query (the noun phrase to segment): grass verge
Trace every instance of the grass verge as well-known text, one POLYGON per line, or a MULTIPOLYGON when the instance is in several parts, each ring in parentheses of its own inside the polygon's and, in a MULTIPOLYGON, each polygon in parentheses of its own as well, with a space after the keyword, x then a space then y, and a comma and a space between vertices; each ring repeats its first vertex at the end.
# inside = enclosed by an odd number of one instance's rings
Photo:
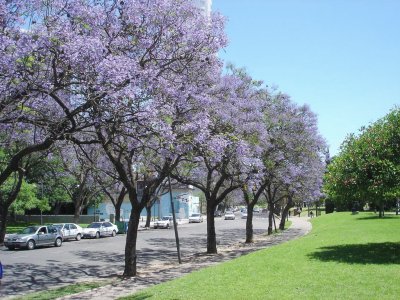
POLYGON ((351 214, 347 212, 331 214, 312 219, 313 231, 305 237, 247 255, 229 262, 197 271, 182 278, 161 284, 127 297, 119 298, 124 300, 165 299, 292 299, 296 298, 303 299, 398 299, 400 292, 399 276, 400 262, 400 216, 387 216, 381 219, 370 213, 351 214))
POLYGON ((111 281, 96 281, 94 282, 87 282, 74 284, 61 287, 60 288, 50 289, 46 291, 36 292, 24 295, 13 300, 51 300, 59 298, 64 296, 82 292, 103 286, 111 283, 111 281))

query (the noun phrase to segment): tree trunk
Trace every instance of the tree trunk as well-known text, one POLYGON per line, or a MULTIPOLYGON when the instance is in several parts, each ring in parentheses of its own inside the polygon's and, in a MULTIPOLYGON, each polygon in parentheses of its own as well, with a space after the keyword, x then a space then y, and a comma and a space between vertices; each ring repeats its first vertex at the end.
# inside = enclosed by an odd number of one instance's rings
POLYGON ((274 214, 272 214, 273 223, 275 232, 277 233, 276 223, 274 214))
POLYGON ((1 245, 4 241, 5 236, 6 232, 6 227, 8 211, 8 207, 1 205, 0 210, 0 220, 1 224, 0 225, 0 243, 1 245))
POLYGON ((74 211, 74 219, 73 217, 74 223, 78 224, 79 222, 79 220, 83 206, 79 204, 76 203, 74 211))
POLYGON ((286 219, 290 209, 291 208, 294 206, 294 203, 289 199, 287 204, 285 206, 282 212, 282 217, 280 222, 279 227, 280 230, 284 230, 285 226, 286 219))
POLYGON ((55 215, 59 215, 60 210, 62 205, 62 202, 58 201, 56 202, 55 203, 53 210, 53 214, 55 215))
POLYGON ((115 205, 116 219, 117 221, 121 221, 121 217, 120 212, 121 208, 124 198, 127 193, 125 187, 123 187, 120 192, 116 202, 115 205))
POLYGON ((137 272, 137 247, 136 242, 137 244, 138 229, 140 218, 140 209, 136 208, 132 208, 129 223, 126 241, 125 252, 125 267, 123 276, 127 277, 131 277, 136 276, 137 272))
POLYGON ((121 221, 121 214, 120 216, 121 211, 120 213, 122 203, 118 202, 115 205, 115 220, 117 221, 121 221))
POLYGON ((273 230, 273 217, 274 209, 273 204, 270 204, 269 206, 268 223, 268 235, 271 235, 273 230))
POLYGON ((217 254, 217 247, 216 238, 215 225, 214 214, 215 206, 209 205, 207 205, 207 253, 210 254, 217 254))
POLYGON ((20 191, 23 179, 24 174, 24 170, 19 168, 18 172, 18 176, 17 181, 15 188, 6 200, 0 196, 0 219, 1 223, 0 228, 0 243, 3 243, 5 238, 6 230, 7 217, 9 209, 11 205, 16 199, 20 191))
POLYGON ((268 235, 271 235, 273 230, 273 219, 274 209, 274 203, 271 201, 269 201, 268 204, 268 208, 269 212, 268 217, 268 235))
POLYGON ((247 206, 247 211, 246 230, 246 239, 245 243, 253 243, 253 222, 252 224, 253 217, 253 213, 254 203, 249 203, 247 206))
POLYGON ((146 211, 147 215, 145 227, 150 228, 151 216, 152 216, 151 213, 151 206, 146 206, 146 211))

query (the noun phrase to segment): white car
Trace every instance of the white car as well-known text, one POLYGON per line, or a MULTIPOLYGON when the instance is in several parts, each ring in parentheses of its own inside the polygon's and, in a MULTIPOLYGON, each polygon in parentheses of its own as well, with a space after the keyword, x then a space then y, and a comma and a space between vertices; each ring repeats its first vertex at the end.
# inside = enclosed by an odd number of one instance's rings
POLYGON ((194 213, 190 216, 189 217, 189 223, 199 223, 203 222, 203 216, 199 213, 194 213))
POLYGON ((92 222, 87 228, 83 228, 83 237, 86 238, 99 238, 105 236, 110 236, 115 237, 118 232, 118 227, 114 224, 110 222, 92 222))
POLYGON ((247 219, 248 214, 246 210, 242 210, 241 214, 241 218, 243 219, 247 219))
POLYGON ((154 229, 161 228, 165 228, 167 229, 173 226, 173 216, 165 216, 160 219, 162 220, 155 221, 154 224, 154 229))
POLYGON ((235 214, 231 211, 226 211, 224 217, 225 220, 235 220, 235 214))
POLYGON ((83 234, 83 230, 82 227, 76 224, 72 223, 62 223, 58 224, 53 224, 53 226, 57 228, 61 232, 63 240, 64 241, 70 239, 74 239, 78 241, 80 240, 83 234))

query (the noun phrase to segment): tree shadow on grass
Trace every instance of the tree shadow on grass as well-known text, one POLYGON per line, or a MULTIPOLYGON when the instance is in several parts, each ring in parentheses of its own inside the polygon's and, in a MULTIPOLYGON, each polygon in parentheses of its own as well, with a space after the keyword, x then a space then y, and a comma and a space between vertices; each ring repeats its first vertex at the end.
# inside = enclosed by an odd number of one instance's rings
POLYGON ((152 297, 153 295, 146 292, 142 293, 140 292, 137 294, 132 295, 125 297, 119 298, 117 299, 124 300, 144 300, 152 297))
POLYGON ((333 261, 351 264, 400 264, 400 243, 395 243, 388 242, 384 243, 353 244, 342 245, 338 245, 319 248, 321 250, 308 255, 311 259, 315 259, 323 261, 333 261))
POLYGON ((383 217, 380 218, 378 215, 362 216, 358 217, 357 220, 383 220, 381 221, 388 220, 398 220, 400 219, 400 215, 390 215, 388 214, 383 217))

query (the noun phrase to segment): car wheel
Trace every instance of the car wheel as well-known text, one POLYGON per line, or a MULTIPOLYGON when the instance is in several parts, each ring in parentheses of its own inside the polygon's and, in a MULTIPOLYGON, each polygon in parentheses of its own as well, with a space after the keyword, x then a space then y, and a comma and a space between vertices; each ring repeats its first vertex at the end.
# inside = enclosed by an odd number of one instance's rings
POLYGON ((53 244, 57 247, 61 247, 62 243, 62 239, 61 238, 57 238, 55 241, 55 244, 53 244))
POLYGON ((112 237, 115 237, 116 235, 116 231, 114 229, 112 232, 112 237))
POLYGON ((95 238, 98 239, 100 238, 100 233, 98 232, 96 232, 96 234, 95 238))
POLYGON ((29 240, 27 243, 27 249, 30 250, 31 250, 35 249, 35 241, 33 240, 29 240))
POLYGON ((166 229, 169 229, 170 225, 169 227, 169 224, 167 224, 166 229))
POLYGON ((154 229, 157 229, 157 226, 154 226, 154 229))
POLYGON ((79 241, 80 241, 82 237, 80 233, 79 232, 76 236, 76 240, 79 241))

